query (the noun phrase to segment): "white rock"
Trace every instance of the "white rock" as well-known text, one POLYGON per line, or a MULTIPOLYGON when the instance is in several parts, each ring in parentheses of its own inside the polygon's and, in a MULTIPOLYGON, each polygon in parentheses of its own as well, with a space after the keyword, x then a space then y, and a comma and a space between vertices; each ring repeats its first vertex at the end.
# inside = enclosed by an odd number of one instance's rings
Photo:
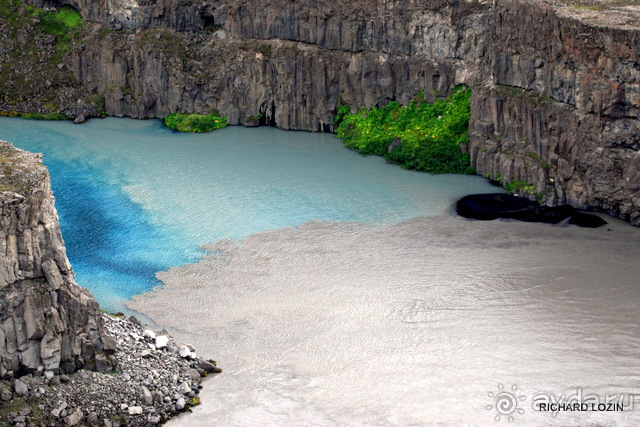
POLYGON ((44 376, 47 381, 50 381, 54 376, 54 372, 50 370, 46 370, 48 371, 45 371, 44 376))
POLYGON ((184 394, 186 394, 190 392, 191 390, 191 388, 189 384, 185 381, 186 382, 181 383, 177 390, 181 393, 184 394))
POLYGON ((157 336, 155 340, 155 344, 157 349, 161 349, 166 347, 168 345, 169 339, 166 335, 160 335, 162 336, 157 336))
POLYGON ((186 404, 185 399, 181 397, 181 398, 178 399, 176 403, 176 410, 180 411, 183 410, 186 404))
POLYGON ((153 340, 157 339, 156 338, 156 334, 152 330, 146 329, 145 331, 144 329, 143 336, 146 337, 147 337, 153 340))
POLYGON ((187 346, 183 345, 180 349, 179 351, 179 355, 184 358, 187 358, 191 356, 191 352, 189 348, 187 346))
POLYGON ((140 406, 132 406, 128 408, 128 411, 129 415, 139 415, 143 413, 143 408, 140 406))

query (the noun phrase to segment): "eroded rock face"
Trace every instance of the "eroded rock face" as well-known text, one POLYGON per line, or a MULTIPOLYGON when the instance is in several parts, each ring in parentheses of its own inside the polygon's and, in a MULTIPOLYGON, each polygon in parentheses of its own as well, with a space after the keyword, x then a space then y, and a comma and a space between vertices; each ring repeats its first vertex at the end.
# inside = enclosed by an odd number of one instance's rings
MULTIPOLYGON (((470 128, 472 166, 476 167, 479 174, 508 183, 521 180, 536 187, 533 195, 551 205, 568 203, 575 207, 601 209, 627 220, 636 225, 640 224, 640 69, 640 31, 626 24, 627 12, 618 12, 619 21, 592 24, 581 19, 580 10, 543 1, 529 2, 498 1, 495 5, 491 29, 491 58, 490 79, 474 87, 470 128)), ((611 2, 601 2, 606 11, 611 2)), ((627 13, 640 13, 637 7, 627 13)))
POLYGON ((472 99, 472 109, 475 113, 470 123, 470 151, 472 163, 480 174, 507 183, 518 181, 534 184, 535 190, 531 192, 549 205, 568 204, 581 208, 599 208, 629 221, 635 225, 640 224, 640 124, 637 119, 623 118, 619 119, 587 113, 576 108, 530 92, 514 92, 513 88, 495 87, 489 89, 476 89, 472 99))
MULTIPOLYGON (((481 2, 430 2, 426 5, 404 1, 392 2, 384 7, 374 2, 352 2, 347 8, 343 2, 254 2, 228 1, 203 3, 192 15, 174 4, 154 3, 142 11, 136 25, 141 31, 133 33, 96 31, 67 58, 66 65, 90 92, 104 94, 107 114, 116 116, 147 117, 163 117, 172 112, 208 112, 214 108, 227 117, 227 123, 248 125, 269 124, 287 129, 332 131, 336 108, 342 102, 357 108, 395 100, 406 104, 422 90, 429 101, 435 100, 434 91, 447 95, 458 83, 473 84, 482 69, 485 45, 484 34, 489 8, 481 2), (187 15, 200 18, 200 23, 183 24, 187 15), (173 13, 184 13, 184 18, 174 19, 173 13)), ((87 17, 107 25, 108 19, 79 8, 87 17)))
POLYGON ((8 143, 0 141, 0 159, 2 163, 0 182, 0 283, 0 377, 9 378, 43 369, 58 372, 70 373, 81 367, 95 368, 97 358, 104 370, 111 368, 110 355, 115 349, 113 341, 104 335, 98 303, 87 290, 75 284, 73 272, 69 263, 60 231, 47 169, 41 162, 41 156, 16 149, 8 143))
MULTIPOLYGON (((406 104, 422 90, 428 102, 434 100, 434 91, 446 96, 459 83, 474 88, 470 152, 479 174, 508 183, 522 179, 535 187, 535 196, 548 204, 567 203, 583 208, 599 208, 636 224, 640 224, 638 157, 640 102, 640 7, 608 0, 593 0, 597 11, 561 0, 429 0, 351 1, 227 0, 212 1, 122 0, 111 1, 63 0, 27 0, 36 7, 71 5, 89 22, 83 38, 64 58, 60 72, 69 71, 80 84, 60 76, 59 111, 74 117, 90 117, 103 108, 101 103, 87 103, 90 94, 103 100, 107 115, 143 118, 162 117, 174 112, 207 113, 216 108, 230 123, 252 126, 263 124, 298 130, 333 131, 333 117, 342 103, 355 108, 383 105, 392 100, 406 104), (67 102, 77 97, 77 106, 67 102)), ((27 108, 24 104, 5 102, 0 108, 27 108)), ((50 51, 54 50, 53 40, 42 40, 50 51)), ((10 69, 21 70, 15 63, 10 69)))

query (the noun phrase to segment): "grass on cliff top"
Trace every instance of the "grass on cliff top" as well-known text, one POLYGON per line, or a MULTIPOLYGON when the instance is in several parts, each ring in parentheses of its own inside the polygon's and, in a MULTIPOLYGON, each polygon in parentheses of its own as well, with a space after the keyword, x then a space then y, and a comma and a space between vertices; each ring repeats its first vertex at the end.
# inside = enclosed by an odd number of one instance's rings
POLYGON ((164 119, 165 125, 170 128, 181 132, 198 133, 203 132, 207 132, 226 127, 227 125, 225 117, 221 117, 218 112, 214 110, 209 115, 199 114, 189 114, 175 113, 171 114, 164 119))
POLYGON ((378 155, 405 168, 438 174, 443 173, 474 173, 468 153, 462 153, 461 146, 469 142, 468 130, 471 90, 465 87, 459 87, 447 98, 438 99, 432 104, 425 102, 422 92, 406 107, 394 101, 381 108, 375 107, 368 111, 364 107, 352 115, 348 106, 341 107, 336 117, 337 129, 337 136, 342 139, 347 147, 352 148, 364 155, 373 154, 378 155))
POLYGON ((38 8, 28 5, 19 0, 0 0, 0 19, 3 19, 12 31, 15 38, 17 31, 35 22, 35 28, 46 34, 56 36, 56 51, 59 53, 64 53, 70 48, 70 44, 80 31, 85 26, 85 22, 78 11, 68 6, 64 6, 56 11, 51 11, 38 8))
POLYGON ((80 31, 84 27, 85 23, 78 11, 64 5, 56 12, 43 11, 39 13, 41 20, 38 27, 45 33, 56 37, 56 52, 60 54, 64 53, 70 49, 72 41, 77 37, 80 31))

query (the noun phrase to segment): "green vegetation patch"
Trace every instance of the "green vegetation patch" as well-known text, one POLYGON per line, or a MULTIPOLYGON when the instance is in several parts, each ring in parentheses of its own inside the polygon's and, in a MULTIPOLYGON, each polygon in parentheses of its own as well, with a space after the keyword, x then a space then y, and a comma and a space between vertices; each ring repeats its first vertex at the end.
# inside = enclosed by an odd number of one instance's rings
POLYGON ((504 187, 509 193, 514 194, 514 193, 519 194, 535 194, 535 186, 524 181, 517 180, 512 182, 504 184, 504 187))
POLYGON ((221 117, 218 112, 215 110, 208 115, 200 114, 189 114, 175 113, 171 114, 164 119, 165 125, 170 128, 182 132, 196 133, 203 132, 207 132, 226 127, 227 125, 225 117, 221 117))
POLYGON ((423 93, 419 94, 407 107, 393 101, 381 109, 375 107, 368 111, 364 108, 352 114, 348 106, 341 106, 335 121, 340 124, 337 129, 337 136, 342 139, 347 147, 352 148, 364 155, 373 154, 381 156, 405 168, 434 173, 474 173, 468 153, 463 153, 460 146, 469 143, 468 126, 470 115, 470 106, 471 90, 465 87, 458 87, 448 98, 438 99, 432 104, 425 102, 423 93))
POLYGON ((44 11, 40 11, 37 13, 41 16, 41 20, 39 26, 41 30, 47 34, 53 35, 57 37, 66 36, 70 31, 84 27, 85 23, 79 12, 69 7, 64 6, 56 12, 44 11))
MULTIPOLYGON (((16 417, 21 410, 30 410, 29 417, 35 425, 48 425, 51 421, 48 414, 44 413, 38 406, 40 402, 36 399, 31 397, 27 398, 14 396, 14 398, 8 401, 3 401, 0 405, 0 426, 11 425, 5 421, 16 417)), ((0 381, 0 389, 5 389, 9 391, 13 389, 12 384, 8 381, 0 381)))
POLYGON ((78 36, 81 29, 85 27, 85 22, 77 11, 69 7, 64 6, 56 12, 52 12, 44 11, 40 13, 41 17, 39 28, 45 33, 56 37, 56 52, 60 54, 67 52, 71 47, 72 43, 78 36))
POLYGON ((48 113, 44 114, 38 113, 24 113, 20 115, 23 119, 27 119, 50 120, 67 120, 70 118, 64 114, 56 113, 48 113))
POLYGON ((516 87, 508 86, 494 86, 491 90, 496 93, 513 98, 523 99, 539 107, 548 107, 553 104, 554 100, 545 93, 532 90, 528 90, 516 87))
POLYGON ((85 22, 78 11, 68 6, 61 7, 58 11, 51 11, 33 7, 18 0, 0 0, 0 17, 12 31, 12 36, 15 37, 18 30, 34 25, 36 29, 46 34, 55 36, 56 40, 56 53, 62 54, 69 50, 73 41, 77 39, 81 31, 85 27, 85 22))

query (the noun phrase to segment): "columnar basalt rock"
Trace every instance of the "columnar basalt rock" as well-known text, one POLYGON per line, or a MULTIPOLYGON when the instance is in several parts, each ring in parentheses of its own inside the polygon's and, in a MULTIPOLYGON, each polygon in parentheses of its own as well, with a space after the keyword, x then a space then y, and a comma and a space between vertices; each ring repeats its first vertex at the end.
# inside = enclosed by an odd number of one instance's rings
POLYGON ((640 31, 636 28, 640 10, 637 6, 616 9, 608 2, 599 2, 602 14, 583 20, 581 9, 559 2, 537 1, 531 2, 497 1, 494 7, 490 48, 491 65, 489 79, 474 88, 470 131, 472 164, 480 174, 506 183, 521 181, 534 184, 538 198, 551 205, 568 203, 575 207, 601 209, 627 220, 636 225, 640 224, 640 87, 640 31), (614 8, 611 15, 606 15, 608 7, 614 8))
POLYGON ((0 158, 2 169, 0 179, 0 269, 0 377, 7 378, 43 370, 66 373, 70 373, 81 367, 111 369, 110 355, 115 349, 115 343, 104 332, 98 304, 88 291, 77 285, 67 257, 60 231, 47 169, 41 162, 41 156, 19 150, 0 140, 0 158))
MULTIPOLYGON (((26 0, 37 7, 74 6, 88 22, 83 37, 57 64, 77 80, 75 87, 69 76, 60 75, 59 111, 74 117, 95 115, 103 106, 86 99, 104 99, 104 111, 110 116, 163 117, 172 112, 208 113, 215 108, 232 124, 253 125, 263 124, 298 130, 332 131, 335 111, 343 103, 356 108, 383 105, 392 100, 407 103, 422 90, 429 102, 437 95, 447 95, 459 83, 474 88, 470 151, 478 173, 507 183, 522 179, 536 188, 536 195, 548 204, 567 203, 583 208, 599 208, 637 224, 640 220, 638 182, 638 120, 640 112, 640 6, 608 0, 591 0, 587 3, 562 0, 412 0, 346 1, 228 0, 196 2, 142 1, 26 0), (69 99, 80 100, 72 106, 69 99)), ((31 74, 30 67, 11 66, 12 70, 31 74)), ((23 100, 15 102, 16 109, 26 108, 23 100)), ((7 101, 0 109, 15 108, 7 101)))
MULTIPOLYGON (((489 7, 481 2, 428 2, 426 6, 403 1, 391 2, 385 7, 371 2, 355 2, 347 7, 341 2, 230 2, 203 3, 201 11, 193 12, 203 21, 186 27, 167 15, 170 7, 161 2, 149 6, 136 22, 137 33, 96 30, 65 59, 66 66, 88 91, 104 95, 107 115, 159 118, 176 111, 206 113, 215 108, 227 117, 229 124, 255 125, 261 123, 296 130, 331 131, 336 107, 341 101, 356 107, 384 104, 392 100, 406 103, 422 90, 430 101, 434 101, 434 90, 446 95, 458 84, 470 84, 479 79, 485 51, 484 31, 487 24, 489 7)), ((108 25, 108 19, 79 7, 85 17, 108 25)))
POLYGON ((470 151, 472 163, 480 174, 505 183, 521 181, 535 185, 535 194, 549 205, 568 204, 581 208, 598 208, 630 221, 634 225, 640 224, 640 122, 636 119, 625 118, 617 119, 583 112, 575 107, 542 97, 538 93, 500 86, 489 88, 477 88, 472 99, 472 109, 475 113, 470 123, 470 151))

